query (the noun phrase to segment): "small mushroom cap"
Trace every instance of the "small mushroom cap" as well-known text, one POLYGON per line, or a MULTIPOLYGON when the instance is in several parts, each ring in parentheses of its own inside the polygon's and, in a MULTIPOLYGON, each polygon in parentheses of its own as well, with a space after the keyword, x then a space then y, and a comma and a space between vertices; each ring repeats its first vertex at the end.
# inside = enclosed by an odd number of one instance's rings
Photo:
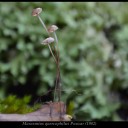
POLYGON ((40 44, 46 45, 51 43, 54 42, 54 38, 50 37, 48 38, 47 38, 40 44))
POLYGON ((68 115, 64 115, 63 118, 65 121, 71 121, 72 120, 72 116, 68 115))
POLYGON ((32 14, 32 16, 36 16, 40 14, 42 12, 42 8, 35 8, 37 9, 33 9, 32 14))
POLYGON ((50 33, 51 33, 57 30, 59 28, 55 25, 53 25, 49 27, 48 30, 50 33))

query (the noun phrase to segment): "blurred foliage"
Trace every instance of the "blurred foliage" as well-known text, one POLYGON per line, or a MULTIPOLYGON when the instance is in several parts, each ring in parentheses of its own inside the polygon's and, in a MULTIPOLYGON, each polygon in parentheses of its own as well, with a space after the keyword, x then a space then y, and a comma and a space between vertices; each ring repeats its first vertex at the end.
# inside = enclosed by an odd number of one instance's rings
POLYGON ((41 105, 37 104, 33 107, 28 106, 29 101, 30 103, 30 98, 32 97, 28 96, 24 96, 22 99, 18 98, 14 95, 11 95, 2 100, 0 100, 0 113, 18 113, 20 114, 29 113, 37 109, 41 105))
MULTIPOLYGON (((55 24, 60 28, 57 32, 59 43, 61 63, 60 61, 63 91, 62 99, 67 102, 68 108, 68 113, 72 113, 73 110, 73 115, 78 120, 121 120, 118 114, 118 110, 125 108, 128 113, 128 102, 127 98, 121 98, 124 94, 123 90, 125 90, 125 94, 128 95, 128 35, 127 37, 128 29, 128 11, 127 13, 128 3, 118 2, 70 2, 66 3, 60 2, 18 2, 8 3, 1 2, 0 5, 0 78, 0 98, 4 98, 9 93, 10 87, 22 86, 24 88, 23 96, 30 92, 30 90, 33 89, 32 95, 36 94, 40 96, 47 92, 49 87, 53 87, 55 78, 56 68, 53 60, 47 47, 40 45, 41 41, 47 37, 47 34, 37 18, 31 16, 32 9, 40 6, 43 10, 41 16, 48 27, 50 24, 55 24), (27 91, 24 89, 27 85, 27 91)), ((128 116, 124 118, 128 120, 128 116)))

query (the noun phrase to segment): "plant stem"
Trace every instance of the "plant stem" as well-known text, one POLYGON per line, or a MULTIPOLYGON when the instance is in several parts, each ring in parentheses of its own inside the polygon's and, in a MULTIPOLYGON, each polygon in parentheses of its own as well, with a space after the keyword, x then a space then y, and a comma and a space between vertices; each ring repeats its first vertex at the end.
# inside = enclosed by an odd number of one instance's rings
MULTIPOLYGON (((57 73, 56 82, 54 94, 54 101, 55 99, 56 88, 58 91, 58 97, 60 102, 61 93, 60 84, 60 73, 59 60, 59 53, 58 44, 58 40, 55 32, 54 31, 54 35, 57 46, 57 53, 55 48, 55 51, 57 56, 55 57, 49 44, 48 45, 50 51, 57 66, 57 73)), ((47 28, 44 23, 40 16, 38 14, 37 18, 38 17, 41 23, 45 29, 48 35, 50 36, 50 34, 47 29, 47 28)))
POLYGON ((59 52, 58 41, 56 33, 54 31, 54 37, 56 42, 57 48, 57 52, 58 64, 59 62, 59 52))
POLYGON ((49 36, 49 33, 43 21, 39 15, 36 17, 38 17, 41 23, 45 29, 49 36))
POLYGON ((56 64, 57 64, 57 60, 56 60, 51 48, 49 44, 48 45, 49 49, 53 57, 56 64))
MULTIPOLYGON (((38 17, 41 23, 45 29, 49 36, 50 36, 50 35, 46 27, 46 26, 40 16, 38 14, 37 18, 38 17)), ((57 64, 57 60, 56 60, 51 48, 49 44, 48 45, 49 49, 53 57, 56 64, 57 64)))
POLYGON ((58 100, 59 101, 60 101, 61 95, 61 84, 60 86, 61 82, 61 81, 60 77, 61 79, 60 75, 60 71, 57 72, 56 80, 56 84, 54 92, 54 101, 55 99, 55 95, 57 90, 58 100))
POLYGON ((59 58, 59 54, 58 41, 57 37, 55 32, 54 31, 54 35, 57 47, 57 55, 58 59, 58 63, 57 67, 58 65, 58 70, 57 74, 56 83, 54 94, 54 101, 55 99, 56 89, 57 89, 59 101, 60 101, 61 94, 61 90, 60 81, 61 83, 60 78, 60 71, 59 58))
POLYGON ((58 46, 58 40, 55 32, 54 31, 54 36, 57 44, 58 46))

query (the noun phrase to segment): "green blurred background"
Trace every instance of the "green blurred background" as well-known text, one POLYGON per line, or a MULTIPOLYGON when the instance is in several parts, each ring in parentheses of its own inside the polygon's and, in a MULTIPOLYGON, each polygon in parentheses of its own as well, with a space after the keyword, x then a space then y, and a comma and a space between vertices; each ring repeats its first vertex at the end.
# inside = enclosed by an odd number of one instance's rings
POLYGON ((52 96, 53 92, 47 93, 50 89, 54 89, 54 85, 56 70, 55 65, 47 46, 44 46, 39 43, 47 37, 47 34, 37 18, 31 15, 33 9, 39 7, 43 9, 41 16, 47 26, 54 24, 56 24, 59 28, 57 32, 59 42, 60 54, 60 64, 62 80, 62 86, 63 90, 61 100, 67 103, 67 113, 73 116, 77 120, 107 120, 111 121, 128 120, 128 2, 58 2, 0 2, 0 111, 4 113, 14 113, 22 110, 26 112, 26 106, 30 103, 32 105, 36 103, 48 101, 52 100, 52 96))

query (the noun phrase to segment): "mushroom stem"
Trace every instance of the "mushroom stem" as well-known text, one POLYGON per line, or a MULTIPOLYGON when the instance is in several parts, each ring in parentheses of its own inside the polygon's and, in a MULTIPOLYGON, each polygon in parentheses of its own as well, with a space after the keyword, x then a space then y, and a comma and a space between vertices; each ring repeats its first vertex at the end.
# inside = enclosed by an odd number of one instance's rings
POLYGON ((58 40, 57 37, 56 32, 54 32, 54 36, 57 44, 58 44, 58 40))
POLYGON ((60 75, 60 71, 59 69, 56 77, 56 83, 54 93, 54 102, 55 100, 56 93, 57 91, 58 101, 60 101, 61 95, 61 82, 60 75))
POLYGON ((49 44, 48 45, 49 49, 53 57, 56 64, 57 64, 57 60, 56 60, 51 48, 49 44))
MULTIPOLYGON (((39 15, 36 16, 39 18, 39 19, 41 23, 45 29, 48 35, 50 36, 50 32, 49 34, 48 30, 43 21, 39 15)), ((56 61, 56 65, 57 64, 57 60, 55 58, 55 57, 52 51, 51 47, 49 47, 50 51, 51 52, 54 59, 54 60, 56 60, 55 63, 56 61)), ((55 37, 57 42, 58 42, 57 37, 55 37)), ((56 50, 55 51, 56 53, 56 50)))
POLYGON ((36 17, 38 17, 41 23, 45 29, 49 36, 49 33, 43 21, 39 15, 36 17))
MULTIPOLYGON (((57 73, 56 84, 54 94, 54 101, 55 99, 56 90, 58 89, 58 97, 60 102, 61 91, 60 93, 61 89, 60 91, 60 73, 59 60, 59 54, 58 41, 57 37, 55 32, 54 31, 54 35, 57 46, 57 58, 55 57, 49 44, 48 45, 50 51, 57 66, 57 73), (59 81, 59 82, 58 83, 58 81, 59 81), (59 84, 59 85, 58 86, 58 84, 59 84)), ((50 35, 47 28, 44 23, 40 16, 38 14, 37 16, 39 19, 41 23, 45 29, 48 35, 50 36, 50 35)), ((56 50, 55 49, 55 51, 56 51, 56 50)))
MULTIPOLYGON (((48 35, 50 36, 50 35, 43 21, 39 15, 36 16, 39 18, 39 19, 41 23, 45 29, 48 35)), ((56 60, 51 48, 49 44, 48 46, 53 57, 56 64, 57 64, 57 60, 56 60)))
POLYGON ((55 31, 54 33, 53 31, 55 39, 57 47, 57 52, 58 62, 58 66, 57 64, 58 68, 58 72, 57 75, 56 84, 54 92, 54 101, 55 99, 56 90, 58 93, 58 97, 60 102, 61 93, 60 80, 60 72, 59 59, 59 54, 58 41, 55 31))
POLYGON ((59 52, 58 41, 56 33, 54 31, 54 35, 55 39, 57 46, 56 44, 57 48, 57 53, 58 61, 59 63, 59 52))

